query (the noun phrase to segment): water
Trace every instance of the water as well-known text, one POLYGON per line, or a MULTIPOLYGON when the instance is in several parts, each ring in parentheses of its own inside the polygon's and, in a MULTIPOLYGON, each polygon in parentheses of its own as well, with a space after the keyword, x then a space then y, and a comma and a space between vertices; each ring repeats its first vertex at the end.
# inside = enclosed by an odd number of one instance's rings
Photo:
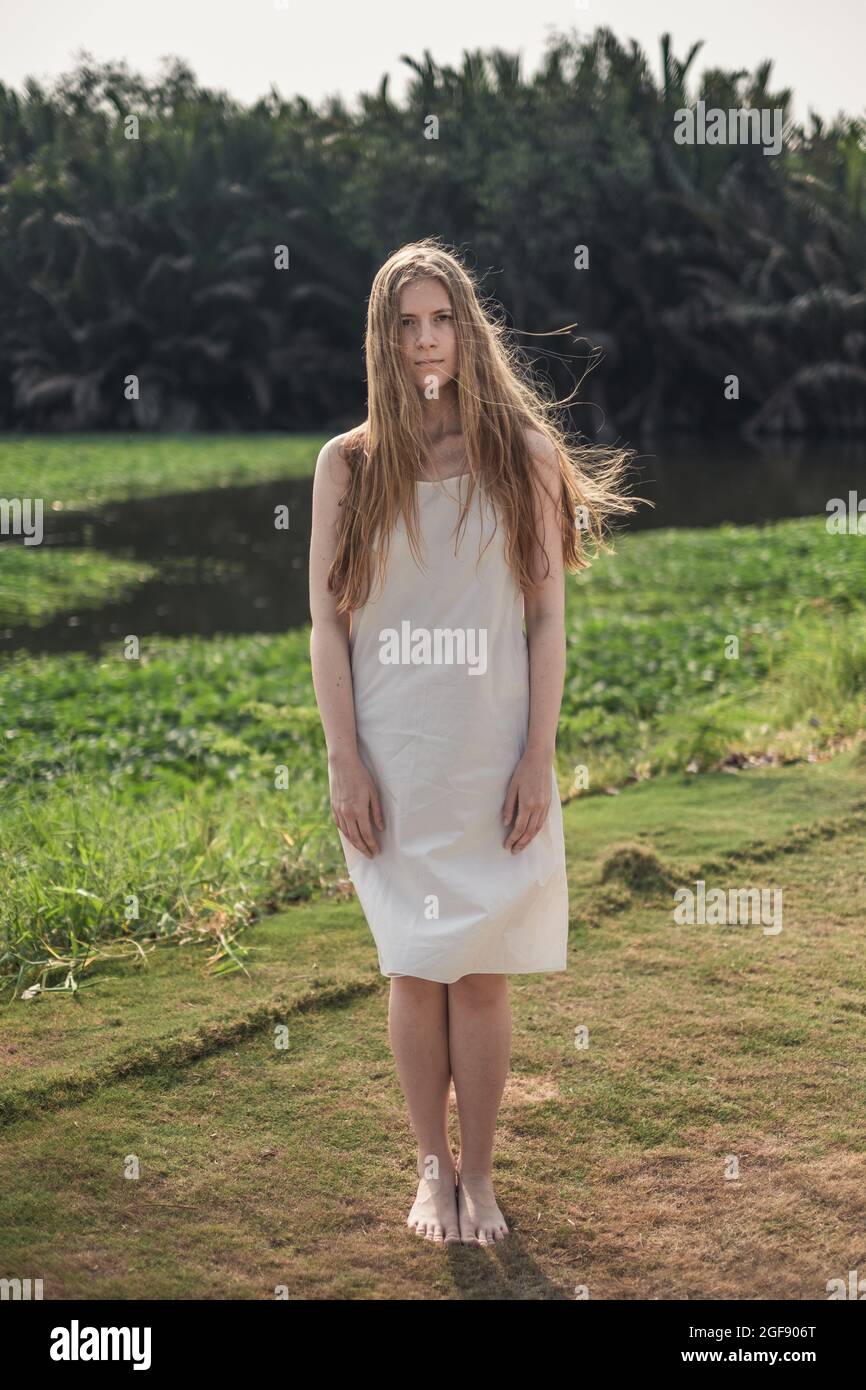
MULTIPOLYGON (((159 565, 159 577, 137 585, 128 596, 97 609, 66 610, 39 627, 18 626, 0 631, 0 654, 19 649, 35 652, 98 651, 101 644, 130 634, 211 635, 222 633, 280 632, 309 622, 307 566, 311 513, 311 479, 183 493, 109 505, 91 513, 46 513, 43 545, 94 549, 159 565), (273 527, 276 506, 289 507, 290 530, 278 531, 273 527)), ((713 526, 725 520, 741 524, 823 513, 830 497, 847 497, 851 488, 866 497, 866 443, 799 443, 753 451, 742 445, 679 441, 642 450, 631 490, 655 502, 655 508, 640 507, 631 528, 713 526)))
POLYGON ((849 490, 856 490, 860 498, 866 497, 866 442, 846 440, 832 443, 801 441, 765 447, 760 451, 702 439, 688 443, 679 440, 667 446, 659 444, 640 453, 639 480, 632 490, 655 501, 654 511, 642 506, 632 524, 633 529, 716 526, 723 522, 753 524, 794 517, 825 514, 828 501, 834 497, 848 498, 849 490))

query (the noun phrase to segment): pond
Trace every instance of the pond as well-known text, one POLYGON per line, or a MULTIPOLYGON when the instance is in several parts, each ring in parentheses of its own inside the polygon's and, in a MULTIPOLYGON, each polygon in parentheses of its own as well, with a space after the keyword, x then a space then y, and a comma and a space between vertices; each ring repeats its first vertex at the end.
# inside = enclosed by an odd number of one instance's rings
MULTIPOLYGON (((46 512, 43 546, 89 548, 159 565, 159 577, 143 582, 125 597, 98 608, 61 612, 40 627, 17 626, 0 631, 0 654, 18 649, 33 651, 98 650, 102 643, 131 633, 179 635, 284 631, 309 622, 307 565, 311 512, 311 478, 239 487, 228 487, 108 504, 93 512, 46 512), (278 505, 289 508, 290 530, 277 532, 272 522, 278 505)), ((676 440, 641 451, 631 490, 655 503, 654 508, 640 507, 631 528, 711 526, 727 521, 743 524, 824 513, 831 497, 847 497, 850 489, 866 496, 866 442, 797 443, 752 450, 744 444, 676 440)))

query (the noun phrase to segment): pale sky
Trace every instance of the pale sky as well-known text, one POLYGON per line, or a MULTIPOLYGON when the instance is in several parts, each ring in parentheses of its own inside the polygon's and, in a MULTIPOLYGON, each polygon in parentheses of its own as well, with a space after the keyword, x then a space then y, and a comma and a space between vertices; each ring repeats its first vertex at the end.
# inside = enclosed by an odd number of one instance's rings
POLYGON ((696 67, 749 68, 773 58, 773 85, 794 88, 794 117, 804 120, 810 107, 829 118, 841 109, 852 115, 866 113, 866 3, 862 0, 687 0, 417 0, 221 0, 144 0, 139 5, 107 0, 0 0, 3 34, 0 50, 0 81, 18 88, 28 74, 46 80, 71 67, 77 50, 85 47, 97 59, 123 59, 147 77, 155 75, 163 55, 185 58, 202 84, 224 90, 246 103, 266 94, 273 83, 285 97, 301 93, 314 101, 336 91, 351 103, 359 91, 374 89, 385 72, 392 74, 391 92, 399 94, 406 82, 403 52, 419 59, 427 47, 438 62, 457 64, 464 49, 498 47, 523 53, 525 72, 535 69, 549 31, 609 26, 621 40, 637 39, 658 75, 660 34, 671 31, 677 56, 683 58, 693 41, 705 39, 696 67))

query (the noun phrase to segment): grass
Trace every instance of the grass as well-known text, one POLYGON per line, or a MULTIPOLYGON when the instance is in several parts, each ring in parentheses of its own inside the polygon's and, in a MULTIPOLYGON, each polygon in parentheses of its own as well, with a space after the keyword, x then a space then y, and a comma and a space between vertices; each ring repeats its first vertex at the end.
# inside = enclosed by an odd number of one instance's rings
POLYGON ((49 621, 54 614, 67 609, 97 609, 126 594, 137 585, 155 577, 158 568, 146 562, 85 550, 65 550, 36 547, 31 549, 6 545, 0 553, 0 626, 27 625, 37 627, 49 621))
POLYGON ((0 1199, 1 1258, 6 1273, 44 1277, 46 1298, 271 1298, 283 1286, 290 1298, 572 1300, 584 1286, 592 1299, 825 1298, 827 1279, 845 1276, 862 1255, 862 1101, 866 1063, 860 1042, 866 983, 860 939, 866 896, 860 849, 866 824, 866 772, 850 752, 825 763, 703 777, 667 776, 564 808, 572 909, 568 972, 513 979, 513 1065, 500 1118, 495 1177, 513 1237, 497 1251, 434 1250, 403 1227, 413 1191, 412 1142, 387 1043, 386 982, 378 975, 372 942, 357 903, 311 902, 272 917, 248 934, 258 947, 253 974, 207 980, 196 947, 154 954, 145 961, 98 963, 78 1008, 67 996, 49 996, 1 1015, 0 1048, 8 1062, 0 1104, 8 1173, 0 1199), (754 926, 675 928, 666 889, 602 885, 601 870, 618 842, 640 845, 683 883, 697 875, 735 886, 783 884, 786 920, 778 938, 754 926), (589 1047, 574 1046, 579 1025, 588 1028, 589 1047))
MULTIPOLYGON (((0 434, 0 497, 41 498, 45 512, 96 508, 104 502, 262 482, 284 477, 298 478, 310 476, 325 435, 239 434, 147 435, 80 434, 47 436, 18 436, 0 434)), ((157 575, 156 565, 88 550, 0 545, 0 626, 42 625, 63 609, 94 609, 124 597, 137 585, 157 575)))
POLYGON ((731 754, 803 757, 862 725, 866 691, 866 550, 856 537, 831 537, 821 517, 760 526, 646 532, 620 538, 615 556, 606 556, 569 585, 567 615, 569 651, 559 741, 563 751, 587 742, 597 782, 695 765, 701 771, 731 754))
MULTIPOLYGON (((0 667, 0 783, 5 799, 0 826, 0 965, 10 983, 61 985, 107 942, 176 938, 190 919, 214 936, 219 969, 242 965, 242 930, 262 910, 338 887, 346 872, 330 817, 324 744, 310 674, 307 630, 280 634, 200 639, 143 638, 140 658, 128 661, 119 642, 94 660, 82 654, 15 655, 0 667)), ((621 537, 616 551, 567 584, 567 670, 558 744, 562 796, 603 793, 674 771, 822 759, 862 738, 866 684, 866 549, 848 537, 829 537, 820 517, 757 528, 653 532, 621 537)))
MULTIPOLYGON (((513 1239, 497 1252, 432 1250, 403 1227, 415 1183, 411 1137, 387 1042, 386 987, 329 818, 324 747, 310 679, 307 632, 201 640, 144 637, 137 661, 109 643, 96 660, 77 654, 9 657, 0 667, 0 962, 7 989, 0 1017, 0 1117, 8 1160, 0 1204, 0 1257, 6 1276, 43 1277, 49 1298, 272 1298, 278 1286, 294 1298, 573 1300, 584 1287, 592 1298, 825 1298, 827 1282, 862 1263, 863 1055, 866 784, 866 547, 814 518, 766 526, 631 534, 567 586, 567 670, 558 745, 571 908, 568 972, 513 979, 514 1049, 499 1131, 496 1178, 513 1239), (699 879, 725 888, 782 887, 785 928, 675 926, 672 892, 699 879)), ((309 473, 320 437, 78 437, 0 441, 0 496, 36 495, 65 508, 109 499, 309 473)), ((100 604, 138 581, 143 567, 83 552, 22 551, 0 547, 0 620, 41 622, 62 604, 100 604)))
POLYGON ((317 454, 327 436, 319 434, 127 434, 80 434, 45 436, 0 434, 0 497, 42 497, 45 509, 86 509, 104 502, 272 480, 283 477, 311 476, 317 454))

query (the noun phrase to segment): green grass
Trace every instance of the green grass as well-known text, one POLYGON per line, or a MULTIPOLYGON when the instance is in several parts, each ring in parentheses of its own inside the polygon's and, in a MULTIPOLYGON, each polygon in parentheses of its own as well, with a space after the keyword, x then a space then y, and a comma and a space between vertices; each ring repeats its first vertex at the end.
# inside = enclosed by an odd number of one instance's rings
MULTIPOLYGON (((0 435, 0 497, 42 498, 45 511, 90 509, 105 502, 267 481, 284 477, 299 478, 311 475, 324 435, 223 434, 165 435, 76 434, 51 436, 0 435)), ((97 608, 126 596, 134 587, 159 573, 156 565, 86 550, 0 545, 0 626, 41 625, 66 608, 97 608)))
POLYGON ((822 518, 806 518, 757 527, 721 526, 711 530, 661 530, 626 536, 618 542, 616 556, 605 556, 568 586, 567 629, 569 648, 559 743, 562 753, 587 748, 598 781, 685 767, 692 761, 702 770, 734 752, 761 753, 773 748, 781 756, 804 756, 829 740, 862 727, 866 694, 866 550, 857 537, 829 536, 822 518))
POLYGON ((158 567, 141 560, 132 560, 87 550, 70 550, 5 545, 0 552, 0 626, 30 625, 36 627, 47 622, 58 612, 72 608, 80 610, 99 608, 128 594, 138 584, 154 578, 158 573, 158 567))
POLYGON ((217 783, 253 785, 263 777, 273 778, 275 766, 286 762, 294 773, 315 762, 320 726, 310 677, 308 632, 300 630, 275 637, 263 634, 225 638, 142 638, 140 658, 126 659, 122 640, 105 647, 99 661, 77 652, 43 656, 15 655, 0 668, 0 718, 6 743, 0 758, 0 786, 45 786, 56 792, 59 778, 72 771, 138 797, 150 795, 157 785, 179 793, 207 778, 217 783))
POLYGON ((0 497, 42 497, 46 510, 59 503, 63 508, 80 509, 113 500, 311 475, 319 449, 327 436, 319 434, 81 434, 46 436, 0 435, 0 497))
POLYGON ((310 903, 272 917, 248 932, 257 949, 252 975, 208 979, 202 952, 192 946, 137 961, 96 963, 79 1003, 56 994, 0 1014, 6 1176, 0 1196, 0 1259, 6 1273, 44 1277, 46 1298, 273 1298, 277 1286, 296 1299, 572 1300, 580 1284, 596 1299, 825 1299, 827 1280, 855 1268, 862 1241, 862 1106, 866 1061, 860 1042, 866 983, 860 936, 866 901, 860 854, 866 822, 866 775, 861 761, 847 753, 828 763, 704 777, 666 777, 564 808, 572 910, 568 972, 512 979, 513 1058, 498 1129, 494 1176, 512 1236, 500 1251, 438 1250, 412 1236, 403 1225, 414 1190, 412 1141, 387 1042, 387 991, 358 903, 310 903), (676 928, 667 893, 622 890, 617 904, 607 897, 598 870, 620 840, 642 844, 674 873, 738 887, 784 885, 784 930, 770 939, 754 926, 676 928), (576 1026, 589 1028, 589 1048, 575 1049, 576 1026), (724 1179, 732 1154, 741 1176, 724 1179))
MULTIPOLYGON (((345 874, 339 842, 330 820, 325 751, 309 668, 308 631, 277 635, 143 640, 140 659, 126 661, 119 643, 94 660, 81 654, 10 657, 0 668, 0 787, 4 794, 0 840, 0 968, 21 984, 49 965, 42 982, 58 984, 92 946, 118 938, 172 938, 189 917, 226 932, 222 964, 238 964, 228 945, 264 905, 278 905, 335 885, 345 874), (137 898, 139 917, 127 919, 128 896, 137 898)), ((560 784, 564 797, 575 791, 575 768, 587 769, 590 795, 669 772, 823 758, 857 740, 866 722, 866 549, 854 538, 829 536, 820 517, 759 528, 653 532, 626 536, 587 573, 569 581, 567 593, 567 670, 558 744, 560 784), (723 655, 732 638, 739 644, 735 660, 723 655)))

